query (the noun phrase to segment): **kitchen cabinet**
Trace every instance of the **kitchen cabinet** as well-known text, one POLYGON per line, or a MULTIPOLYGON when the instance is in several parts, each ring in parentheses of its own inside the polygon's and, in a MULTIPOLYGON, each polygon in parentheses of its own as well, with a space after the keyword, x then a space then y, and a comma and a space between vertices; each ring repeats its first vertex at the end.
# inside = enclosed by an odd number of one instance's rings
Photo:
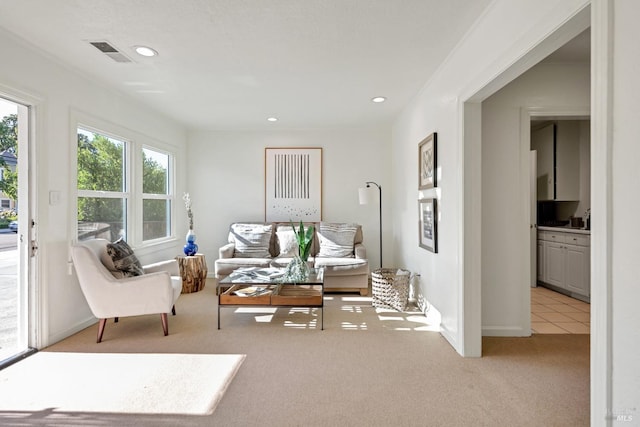
POLYGON ((571 295, 586 298, 590 298, 590 238, 589 234, 570 232, 572 231, 538 231, 538 281, 551 285, 565 291, 571 295))
POLYGON ((580 129, 578 121, 561 121, 552 123, 542 124, 533 128, 531 134, 531 149, 537 151, 537 200, 576 201, 580 199, 580 129))

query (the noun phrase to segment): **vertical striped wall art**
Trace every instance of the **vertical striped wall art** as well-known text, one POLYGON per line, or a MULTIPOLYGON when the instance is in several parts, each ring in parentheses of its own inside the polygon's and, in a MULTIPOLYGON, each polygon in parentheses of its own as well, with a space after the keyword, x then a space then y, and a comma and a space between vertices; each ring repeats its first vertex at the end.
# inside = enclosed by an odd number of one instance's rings
POLYGON ((265 222, 285 222, 292 221, 317 222, 321 220, 322 206, 322 148, 265 148, 265 222))

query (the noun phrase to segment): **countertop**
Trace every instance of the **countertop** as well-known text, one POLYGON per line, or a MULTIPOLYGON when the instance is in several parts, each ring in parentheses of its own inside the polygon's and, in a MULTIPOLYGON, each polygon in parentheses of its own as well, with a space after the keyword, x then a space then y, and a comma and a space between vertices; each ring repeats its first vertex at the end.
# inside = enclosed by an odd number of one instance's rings
POLYGON ((537 229, 541 231, 550 231, 555 232, 572 233, 583 234, 590 235, 590 230, 586 230, 583 228, 573 228, 567 225, 567 226, 550 227, 546 226, 538 226, 537 229))

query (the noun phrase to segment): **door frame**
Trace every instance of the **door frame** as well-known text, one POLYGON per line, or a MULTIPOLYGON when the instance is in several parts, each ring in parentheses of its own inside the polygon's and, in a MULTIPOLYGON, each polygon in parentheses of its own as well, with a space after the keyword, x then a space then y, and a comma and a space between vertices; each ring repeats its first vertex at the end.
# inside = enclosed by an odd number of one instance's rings
POLYGON ((42 134, 41 112, 43 108, 43 99, 32 94, 0 84, 0 96, 9 101, 18 105, 18 144, 21 154, 18 159, 19 169, 18 183, 24 183, 18 187, 18 198, 20 205, 20 210, 28 212, 19 216, 19 236, 22 235, 22 242, 18 241, 18 267, 21 273, 19 277, 21 290, 26 290, 26 294, 22 299, 20 308, 22 312, 19 316, 19 322, 26 323, 27 333, 26 351, 16 356, 15 360, 47 345, 45 338, 48 334, 46 322, 48 312, 42 287, 40 281, 40 251, 36 250, 33 257, 31 251, 32 244, 38 246, 37 232, 38 228, 37 214, 38 210, 37 157, 38 135, 42 134), (27 125, 19 118, 27 116, 27 125))
MULTIPOLYGON (((531 149, 531 122, 535 119, 564 120, 591 120, 591 110, 582 106, 576 106, 574 107, 525 107, 521 108, 520 119, 520 152, 523 157, 526 155, 528 159, 531 149)), ((529 207, 528 211, 533 213, 531 203, 537 198, 530 192, 524 194, 521 201, 524 205, 529 207)), ((537 281, 537 272, 535 263, 531 262, 529 273, 529 284, 537 281)), ((529 167, 522 171, 521 179, 526 180, 530 180, 530 174, 535 173, 529 169, 531 164, 529 161, 529 167)), ((529 259, 532 260, 537 257, 537 251, 531 253, 531 249, 536 242, 529 241, 529 259)), ((524 315, 529 319, 525 321, 530 327, 531 317, 530 309, 524 315)), ((529 218, 530 224, 536 224, 535 218, 529 218)), ((525 164, 523 158, 521 164, 525 164)), ((534 239, 533 235, 529 238, 534 239)))

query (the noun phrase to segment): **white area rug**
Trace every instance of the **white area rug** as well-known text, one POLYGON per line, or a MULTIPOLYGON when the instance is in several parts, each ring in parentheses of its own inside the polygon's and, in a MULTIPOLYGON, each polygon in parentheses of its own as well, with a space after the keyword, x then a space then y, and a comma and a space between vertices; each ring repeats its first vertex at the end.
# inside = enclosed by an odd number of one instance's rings
POLYGON ((39 352, 5 369, 0 372, 0 411, 37 411, 47 409, 78 412, 205 415, 212 413, 244 359, 246 355, 170 354, 74 353, 39 352))

